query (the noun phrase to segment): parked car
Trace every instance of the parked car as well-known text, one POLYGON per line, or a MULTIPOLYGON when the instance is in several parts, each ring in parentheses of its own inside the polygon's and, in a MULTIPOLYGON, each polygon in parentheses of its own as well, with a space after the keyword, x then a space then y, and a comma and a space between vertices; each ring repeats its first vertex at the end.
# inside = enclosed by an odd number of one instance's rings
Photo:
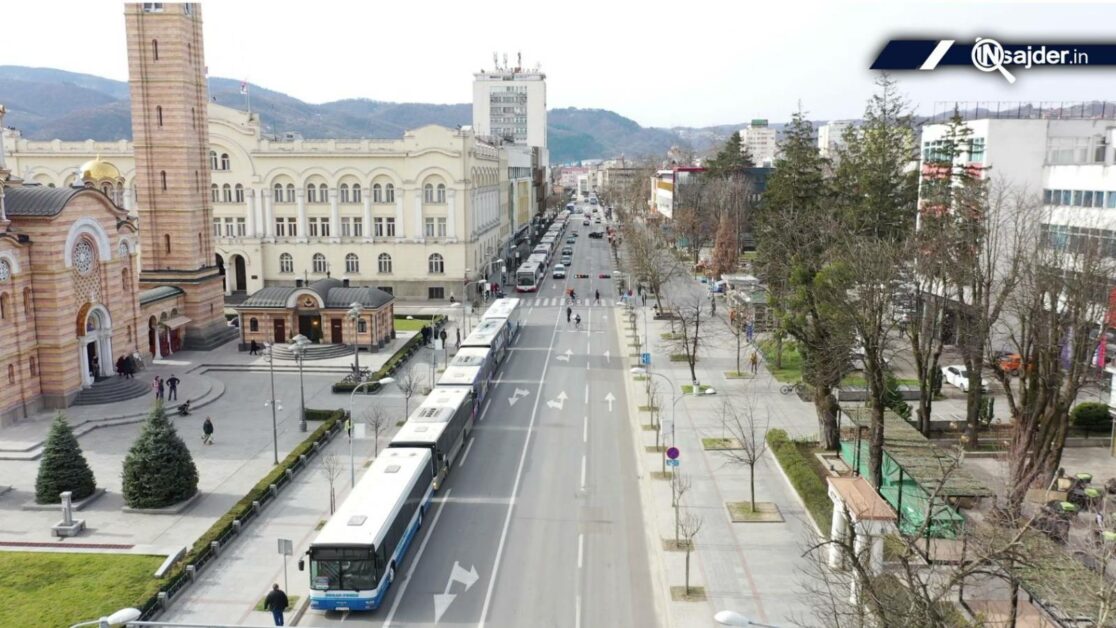
POLYGON ((1022 356, 1020 354, 1011 352, 1000 352, 995 357, 994 368, 1007 373, 1007 374, 1015 376, 1021 373, 1023 366, 1022 356))
POLYGON ((572 261, 572 256, 570 255, 563 255, 560 260, 561 264, 568 266, 571 265, 572 261))
POLYGON ((566 266, 560 263, 555 266, 552 272, 552 278, 559 279, 566 278, 566 266))
MULTIPOLYGON (((850 354, 850 366, 853 370, 862 371, 865 369, 865 354, 862 349, 859 350, 855 349, 850 354)), ((885 368, 890 368, 890 362, 888 358, 884 357, 882 359, 885 368)))
POLYGON ((591 221, 588 219, 584 219, 582 225, 585 226, 591 226, 591 221))
MULTIPOLYGON (((968 392, 969 386, 968 374, 964 365, 950 365, 942 367, 943 380, 948 383, 958 388, 963 392, 968 392)), ((987 391, 989 383, 987 379, 981 377, 981 391, 987 391)))
POLYGON ((598 215, 594 220, 595 224, 601 224, 601 219, 598 215))
POLYGON ((563 255, 572 255, 573 251, 573 247, 571 246, 565 246, 561 251, 562 256, 563 255))
POLYGON ((594 231, 596 232, 591 232, 589 235, 590 238, 598 239, 602 239, 604 237, 604 233, 599 231, 594 231))
POLYGON ((569 236, 566 240, 567 244, 572 244, 576 243, 576 232, 574 232, 574 235, 569 236))

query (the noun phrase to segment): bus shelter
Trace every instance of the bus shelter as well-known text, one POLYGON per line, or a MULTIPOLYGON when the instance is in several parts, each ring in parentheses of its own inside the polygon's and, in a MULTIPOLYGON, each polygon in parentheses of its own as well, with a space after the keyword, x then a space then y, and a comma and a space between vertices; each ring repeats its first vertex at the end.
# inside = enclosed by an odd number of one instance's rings
MULTIPOLYGON (((968 507, 981 498, 993 495, 991 491, 959 465, 956 455, 932 443, 908 422, 891 410, 885 410, 882 480, 879 493, 898 513, 897 527, 905 535, 925 534, 928 538, 955 539, 960 533, 965 519, 957 509, 968 507)), ((871 408, 861 407, 842 409, 842 415, 850 421, 853 430, 842 430, 841 457, 858 475, 867 475, 869 456, 867 428, 870 424, 871 408)))

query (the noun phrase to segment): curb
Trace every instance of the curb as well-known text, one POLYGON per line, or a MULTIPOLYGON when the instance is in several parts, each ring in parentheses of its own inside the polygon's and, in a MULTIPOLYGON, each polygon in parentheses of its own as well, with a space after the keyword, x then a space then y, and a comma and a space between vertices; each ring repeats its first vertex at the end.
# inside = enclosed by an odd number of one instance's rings
POLYGON ((293 626, 298 625, 298 623, 308 609, 310 604, 310 595, 306 595, 290 618, 289 624, 293 626))

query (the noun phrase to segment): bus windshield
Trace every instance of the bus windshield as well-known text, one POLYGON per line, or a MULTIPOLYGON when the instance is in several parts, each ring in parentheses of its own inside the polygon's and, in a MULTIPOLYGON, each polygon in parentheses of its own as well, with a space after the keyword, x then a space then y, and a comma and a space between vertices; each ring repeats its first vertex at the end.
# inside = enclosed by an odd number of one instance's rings
POLYGON ((534 273, 528 272, 520 272, 517 276, 517 286, 533 286, 536 282, 536 278, 534 273))
POLYGON ((310 564, 310 576, 311 588, 317 590, 349 590, 353 591, 372 590, 376 588, 378 581, 375 563, 369 551, 357 549, 322 548, 312 550, 310 564))

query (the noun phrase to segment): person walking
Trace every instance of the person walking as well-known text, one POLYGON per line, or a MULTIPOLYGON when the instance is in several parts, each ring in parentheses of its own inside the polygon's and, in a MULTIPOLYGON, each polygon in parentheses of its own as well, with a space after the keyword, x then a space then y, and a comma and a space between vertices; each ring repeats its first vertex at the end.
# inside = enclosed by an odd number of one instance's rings
POLYGON ((600 303, 600 294, 599 289, 595 291, 595 304, 599 305, 600 303))
POLYGON ((129 355, 124 357, 124 374, 127 379, 133 379, 134 373, 136 369, 135 364, 136 364, 133 356, 129 355))
POLYGON ((90 372, 91 376, 95 379, 100 374, 99 365, 99 359, 97 356, 93 356, 90 365, 90 372))
POLYGON ((166 380, 168 391, 167 399, 177 401, 177 387, 181 380, 172 373, 171 377, 166 380))
POLYGON ((751 371, 753 374, 757 373, 758 367, 758 358, 757 353, 753 351, 750 356, 749 361, 751 371))
POLYGON ((125 377, 125 356, 121 355, 117 360, 115 364, 115 369, 118 377, 125 377))
POLYGON ((642 304, 645 308, 647 301, 647 296, 645 292, 640 295, 642 302, 642 304))
POLYGON ((214 426, 211 417, 207 416, 204 421, 202 426, 203 432, 202 443, 208 445, 213 445, 213 440, 214 426))
POLYGON ((568 306, 567 307, 567 324, 569 324, 571 320, 572 314, 572 307, 568 306))
POLYGON ((271 611, 276 626, 284 626, 284 619, 283 614, 289 604, 288 596, 282 591, 277 583, 275 583, 265 599, 264 605, 265 609, 271 611))
POLYGON ((440 332, 439 336, 442 342, 442 348, 445 349, 447 348, 446 342, 448 338, 448 332, 443 328, 440 332))
POLYGON ((250 341, 250 355, 258 355, 259 347, 257 343, 254 339, 250 341))
POLYGON ((159 376, 155 375, 152 384, 152 389, 155 396, 156 400, 162 400, 162 383, 159 376))

